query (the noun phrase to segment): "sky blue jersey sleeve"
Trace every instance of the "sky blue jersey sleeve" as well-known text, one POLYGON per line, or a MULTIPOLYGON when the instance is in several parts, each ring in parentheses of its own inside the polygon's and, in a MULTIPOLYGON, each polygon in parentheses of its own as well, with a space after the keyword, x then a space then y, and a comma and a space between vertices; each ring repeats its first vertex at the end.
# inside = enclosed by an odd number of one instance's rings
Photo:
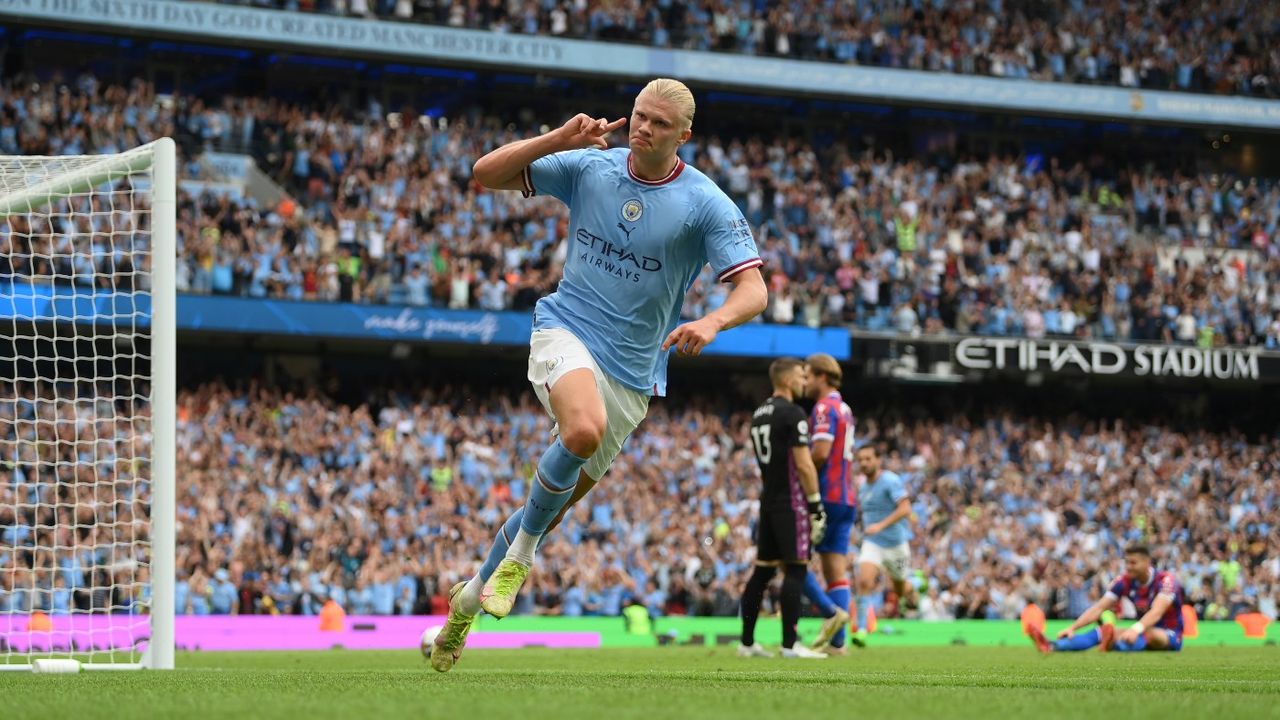
POLYGON ((904 482, 900 475, 894 474, 890 479, 891 481, 887 490, 892 503, 895 505, 909 496, 904 482))
POLYGON ((711 195, 705 203, 700 218, 700 229, 703 235, 705 254, 719 281, 726 281, 742 271, 762 265, 750 225, 736 205, 721 193, 717 191, 711 195))
POLYGON ((588 149, 582 149, 556 153, 539 158, 523 170, 524 196, 547 195, 555 197, 571 207, 578 179, 587 160, 588 149))

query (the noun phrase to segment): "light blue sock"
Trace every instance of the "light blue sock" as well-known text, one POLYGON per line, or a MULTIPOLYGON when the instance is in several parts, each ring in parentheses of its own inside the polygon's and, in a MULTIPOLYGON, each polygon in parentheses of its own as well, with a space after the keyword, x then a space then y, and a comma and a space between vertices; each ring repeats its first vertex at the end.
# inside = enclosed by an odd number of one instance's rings
POLYGON ((857 623, 859 631, 868 631, 869 621, 869 613, 874 604, 874 598, 870 595, 858 595, 855 600, 857 617, 857 623))
POLYGON ((511 542, 520 528, 525 509, 522 507, 509 517, 499 530, 488 554, 478 573, 482 581, 487 581, 505 557, 511 542))
POLYGON ((819 611, 825 617, 831 617, 835 614, 836 606, 824 590, 815 574, 811 571, 806 574, 804 585, 804 595, 819 611))
MULTIPOLYGON (((827 594, 834 606, 838 608, 843 609, 847 612, 850 605, 851 595, 851 591, 847 582, 838 585, 827 590, 827 594)), ((843 626, 833 637, 830 644, 834 647, 843 647, 845 641, 847 628, 843 626)))
MULTIPOLYGON (((570 499, 582 468, 588 460, 568 452, 558 437, 543 454, 538 464, 536 476, 531 488, 520 525, 526 534, 536 537, 543 533, 570 499)), ((513 534, 510 540, 516 539, 513 534)))
POLYGON ((1081 651, 1090 649, 1097 646, 1101 643, 1101 635, 1099 630, 1096 628, 1087 632, 1077 634, 1069 638, 1057 639, 1052 643, 1056 651, 1081 651))
POLYGON ((1135 642, 1131 643, 1127 643, 1117 639, 1114 645, 1113 649, 1122 652, 1137 652, 1144 651, 1147 645, 1145 633, 1139 635, 1135 642))

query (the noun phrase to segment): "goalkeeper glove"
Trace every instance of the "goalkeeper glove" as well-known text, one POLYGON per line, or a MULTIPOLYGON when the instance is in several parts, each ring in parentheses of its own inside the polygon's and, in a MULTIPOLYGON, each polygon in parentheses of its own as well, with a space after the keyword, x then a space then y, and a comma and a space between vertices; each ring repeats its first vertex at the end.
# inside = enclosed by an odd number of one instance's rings
POLYGON ((820 498, 820 494, 815 493, 807 497, 808 512, 810 523, 811 540, 812 544, 816 544, 820 543, 825 535, 827 520, 825 510, 820 498))

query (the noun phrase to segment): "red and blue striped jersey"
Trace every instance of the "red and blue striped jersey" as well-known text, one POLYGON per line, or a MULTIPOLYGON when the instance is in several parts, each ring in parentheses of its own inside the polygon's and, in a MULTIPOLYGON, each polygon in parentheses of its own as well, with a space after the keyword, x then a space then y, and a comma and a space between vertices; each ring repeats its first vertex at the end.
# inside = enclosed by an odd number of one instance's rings
POLYGON ((1153 570, 1150 582, 1144 585, 1124 574, 1113 583, 1107 594, 1117 599, 1128 598, 1134 605, 1138 618, 1147 614, 1158 595, 1166 595, 1172 598, 1170 606, 1156 624, 1157 627, 1182 633, 1183 629, 1182 606, 1185 600, 1183 590, 1171 573, 1153 570))
POLYGON ((833 391, 816 402, 811 415, 811 438, 813 442, 828 440, 832 442, 831 450, 822 466, 818 470, 818 478, 823 501, 827 503, 853 506, 857 505, 857 495, 852 485, 854 475, 854 436, 855 422, 851 409, 842 399, 839 391, 833 391))

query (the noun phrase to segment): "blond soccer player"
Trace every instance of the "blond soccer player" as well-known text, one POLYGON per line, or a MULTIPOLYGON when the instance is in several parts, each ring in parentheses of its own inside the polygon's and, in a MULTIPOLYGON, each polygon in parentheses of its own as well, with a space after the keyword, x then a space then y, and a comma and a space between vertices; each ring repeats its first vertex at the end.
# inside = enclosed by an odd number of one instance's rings
POLYGON ((579 500, 602 478, 627 437, 645 416, 650 397, 666 393, 668 351, 697 356, 722 331, 752 319, 766 308, 767 294, 751 229, 734 203, 707 177, 678 158, 677 149, 691 137, 695 106, 691 91, 677 80, 660 79, 650 82, 635 99, 631 117, 611 121, 579 114, 554 131, 500 147, 476 161, 473 177, 487 188, 556 197, 570 208, 569 253, 558 290, 538 302, 534 314, 527 379, 556 425, 556 437, 539 460, 527 502, 504 523, 477 575, 451 589, 449 619, 430 650, 432 667, 448 672, 460 656, 472 621, 481 609, 498 618, 507 616, 534 562, 538 542, 566 508, 579 500), (708 262, 720 280, 735 285, 724 305, 701 318, 681 325, 678 321, 685 292, 708 262), (628 148, 609 148, 608 136, 628 125, 628 148))

